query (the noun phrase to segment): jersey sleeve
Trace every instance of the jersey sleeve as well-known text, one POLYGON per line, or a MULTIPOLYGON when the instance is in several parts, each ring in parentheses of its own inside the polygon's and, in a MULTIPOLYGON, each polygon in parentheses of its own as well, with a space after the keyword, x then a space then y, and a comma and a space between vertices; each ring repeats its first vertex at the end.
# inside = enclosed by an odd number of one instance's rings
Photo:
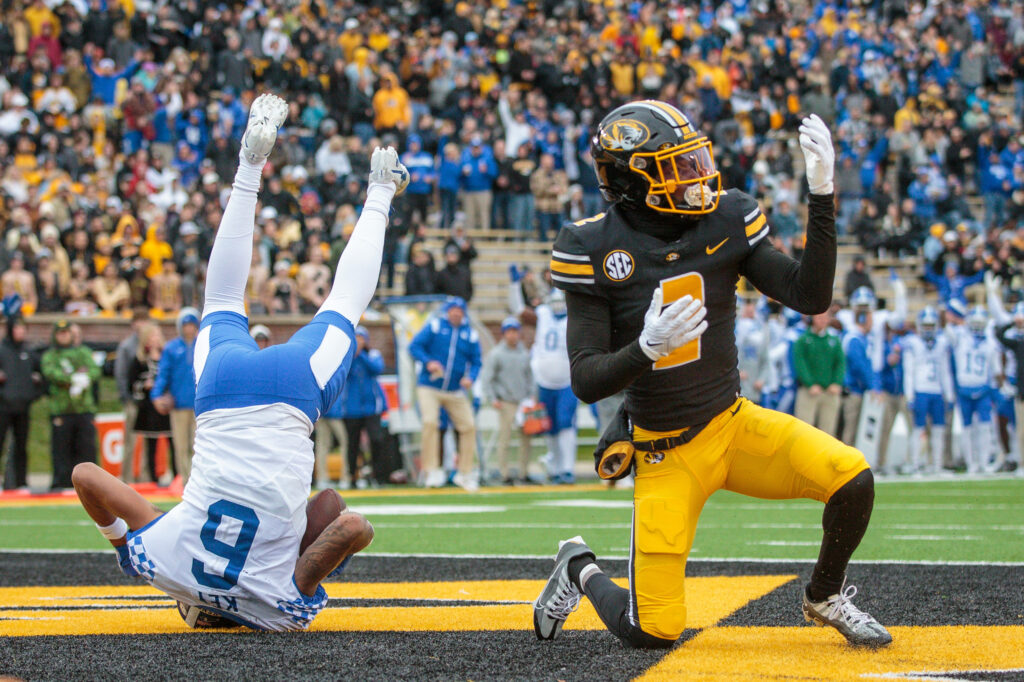
POLYGON ((757 200, 744 193, 738 193, 739 199, 739 206, 743 221, 745 235, 749 247, 753 248, 768 235, 770 229, 765 215, 761 210, 757 200))
POLYGON ((595 284, 595 272, 591 257, 584 245, 581 238, 572 225, 566 225, 560 230, 553 247, 550 264, 552 282, 558 288, 568 292, 589 294, 593 295, 599 293, 595 284))

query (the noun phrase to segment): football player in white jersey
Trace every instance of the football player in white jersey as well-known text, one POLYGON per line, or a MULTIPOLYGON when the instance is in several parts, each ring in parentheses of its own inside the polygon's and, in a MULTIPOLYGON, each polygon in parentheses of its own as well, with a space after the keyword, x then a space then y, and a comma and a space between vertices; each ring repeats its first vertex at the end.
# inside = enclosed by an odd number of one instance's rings
POLYGON ((178 601, 180 611, 188 626, 222 627, 240 625, 269 630, 304 630, 328 601, 320 582, 371 541, 374 529, 361 515, 348 511, 334 490, 320 494, 335 497, 328 518, 310 516, 316 523, 307 534, 307 506, 314 463, 311 435, 315 420, 332 404, 341 389, 355 349, 354 328, 371 299, 378 280, 384 237, 392 198, 407 183, 408 175, 393 149, 373 151, 366 202, 352 236, 339 260, 333 288, 311 322, 296 332, 288 342, 260 350, 249 334, 244 297, 253 243, 254 218, 262 170, 289 111, 285 101, 267 93, 254 101, 241 145, 239 166, 209 260, 204 309, 194 357, 197 426, 193 470, 181 503, 165 514, 127 486, 92 463, 77 465, 72 479, 84 508, 117 551, 123 573, 141 578, 178 601))
POLYGON ((768 355, 771 339, 767 323, 759 314, 754 300, 747 300, 740 305, 740 313, 736 321, 737 366, 740 376, 740 394, 760 405, 764 405, 764 392, 771 369, 768 355))
POLYGON ((900 329, 907 318, 907 297, 905 283, 893 272, 890 279, 894 299, 893 310, 876 309, 877 301, 874 291, 867 287, 860 287, 854 291, 850 298, 850 306, 837 312, 836 317, 842 325, 845 333, 853 331, 858 327, 857 320, 858 313, 871 311, 871 329, 866 333, 867 351, 874 372, 880 373, 884 366, 887 325, 894 329, 900 329))
POLYGON ((1018 302, 1013 308, 1011 313, 1006 310, 1001 296, 1002 282, 988 270, 984 279, 988 311, 993 321, 993 337, 1000 342, 1000 354, 999 387, 993 396, 996 407, 996 438, 1003 470, 1016 470, 1020 473, 1024 473, 1019 467, 1021 447, 1019 442, 1022 436, 1020 424, 1016 414, 1017 378, 1016 353, 1001 342, 1000 331, 1008 338, 1016 338, 1024 333, 1024 302, 1018 302))
POLYGON ((939 317, 935 308, 927 307, 919 315, 917 321, 917 333, 909 335, 904 342, 902 358, 904 373, 904 392, 914 418, 914 427, 911 440, 911 473, 917 473, 921 468, 921 450, 925 427, 931 422, 929 442, 931 457, 927 470, 931 473, 937 473, 941 467, 946 421, 945 405, 953 401, 953 383, 950 365, 950 349, 947 337, 939 333, 939 317))
POLYGON ((564 291, 556 289, 551 292, 546 302, 536 307, 535 312, 537 317, 535 337, 531 352, 531 368, 534 379, 539 388, 538 397, 545 407, 551 421, 551 430, 548 435, 549 447, 552 455, 551 474, 552 483, 569 484, 574 482, 574 468, 577 450, 577 436, 575 422, 578 400, 571 388, 570 363, 566 340, 567 315, 564 291))
POLYGON ((782 314, 786 326, 780 332, 769 351, 769 359, 774 387, 769 408, 792 415, 794 411, 796 395, 796 384, 795 373, 792 362, 792 346, 806 328, 802 315, 788 308, 784 308, 782 314))
POLYGON ((989 320, 984 307, 976 306, 969 312, 966 325, 947 326, 946 330, 952 344, 954 373, 958 405, 960 409, 964 428, 961 445, 968 473, 980 473, 988 466, 993 452, 992 405, 992 392, 995 387, 999 364, 1000 346, 988 332, 989 320))

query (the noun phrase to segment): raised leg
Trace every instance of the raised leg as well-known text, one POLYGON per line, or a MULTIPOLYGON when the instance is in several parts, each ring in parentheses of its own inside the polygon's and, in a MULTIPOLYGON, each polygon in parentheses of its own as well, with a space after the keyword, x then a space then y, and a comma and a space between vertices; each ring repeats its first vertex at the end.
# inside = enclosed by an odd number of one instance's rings
POLYGON ((223 310, 245 315, 244 297, 252 253, 252 238, 255 220, 255 211, 263 166, 276 141, 277 131, 287 118, 288 106, 282 99, 266 93, 257 98, 251 107, 248 124, 242 139, 239 164, 229 199, 216 234, 208 265, 203 316, 223 310))

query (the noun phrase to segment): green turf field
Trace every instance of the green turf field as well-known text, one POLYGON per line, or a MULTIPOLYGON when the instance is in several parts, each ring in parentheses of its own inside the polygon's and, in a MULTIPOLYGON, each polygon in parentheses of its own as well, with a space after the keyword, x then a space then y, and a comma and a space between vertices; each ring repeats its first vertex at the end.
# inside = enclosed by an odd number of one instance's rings
MULTIPOLYGON (((604 490, 590 485, 588 489, 554 488, 508 492, 500 488, 484 489, 480 494, 422 492, 402 489, 350 494, 349 505, 368 516, 377 530, 370 553, 511 556, 546 556, 552 554, 558 540, 580 533, 602 557, 628 556, 631 490, 604 490)), ((878 484, 872 525, 854 558, 864 560, 1024 562, 1024 477, 982 480, 886 482, 878 484)), ((815 559, 820 541, 820 504, 808 501, 766 501, 720 491, 711 498, 701 518, 691 558, 815 559)), ((69 504, 40 506, 0 506, 0 549, 103 549, 107 546, 79 506, 69 504)))

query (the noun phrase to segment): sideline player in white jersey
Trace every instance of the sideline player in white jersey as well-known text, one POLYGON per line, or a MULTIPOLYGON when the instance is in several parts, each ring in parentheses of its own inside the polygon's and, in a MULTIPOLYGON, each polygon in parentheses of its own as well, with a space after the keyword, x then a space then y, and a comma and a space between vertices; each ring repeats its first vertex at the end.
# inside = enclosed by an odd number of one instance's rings
POLYGON ((989 320, 985 308, 976 305, 969 314, 966 325, 947 326, 946 331, 952 345, 954 374, 958 404, 963 422, 962 449, 968 473, 980 473, 988 466, 993 452, 992 405, 992 393, 996 385, 996 377, 999 371, 999 357, 1001 349, 996 341, 988 332, 989 320))
POLYGON ((764 406, 766 385, 770 383, 770 367, 768 355, 771 339, 767 321, 759 315, 756 300, 746 300, 741 303, 739 314, 736 320, 735 334, 737 350, 737 366, 740 377, 740 394, 757 404, 764 406))
POLYGON ((881 373, 885 360, 885 353, 887 326, 896 329, 902 329, 908 313, 906 285, 894 272, 890 277, 894 298, 894 307, 892 311, 885 309, 875 309, 877 302, 875 294, 869 287, 863 286, 855 290, 850 298, 849 307, 838 311, 836 317, 842 325, 844 332, 848 333, 858 329, 857 318, 859 312, 871 311, 871 327, 866 334, 867 352, 874 373, 881 373))
POLYGON ((788 308, 784 308, 781 314, 786 326, 779 329, 779 333, 769 351, 769 360, 774 387, 771 393, 771 402, 767 407, 783 413, 792 415, 794 411, 797 385, 792 360, 792 346, 806 328, 802 315, 788 308))
POLYGON ((948 339, 939 333, 939 317, 934 308, 926 307, 918 316, 916 334, 908 335, 904 341, 902 358, 904 373, 904 392, 914 418, 914 427, 911 440, 911 473, 917 473, 921 467, 921 450, 925 427, 931 422, 929 442, 932 463, 926 469, 931 473, 937 473, 941 468, 946 421, 945 405, 953 401, 953 382, 950 364, 950 350, 948 339))
POLYGON ((535 312, 537 317, 535 338, 531 351, 531 368, 534 379, 539 388, 538 395, 551 420, 551 430, 548 435, 549 448, 552 454, 551 477, 553 483, 570 484, 575 481, 574 470, 577 450, 576 415, 578 400, 571 387, 570 362, 567 347, 567 312, 564 293, 556 288, 551 293, 546 302, 536 307, 535 312))
POLYGON ((209 260, 204 307, 194 358, 197 427, 192 475, 184 490, 182 502, 165 514, 117 479, 90 463, 76 466, 72 479, 84 508, 117 551, 122 572, 145 580, 178 601, 179 610, 190 627, 223 627, 241 625, 274 631, 305 629, 328 601, 320 582, 373 539, 373 528, 361 515, 346 510, 334 490, 320 494, 336 497, 329 522, 311 516, 324 530, 307 534, 307 506, 314 463, 311 435, 315 421, 334 402, 343 384, 355 350, 354 327, 371 299, 378 279, 391 199, 409 178, 393 149, 373 151, 367 199, 352 236, 339 260, 333 288, 312 321, 296 332, 288 342, 260 350, 249 334, 244 297, 252 250, 255 212, 262 170, 288 112, 286 102, 266 93, 254 101, 241 145, 239 166, 209 260))
POLYGON ((988 311, 993 321, 993 335, 1000 344, 1001 351, 1000 355, 1001 365, 999 372, 1001 379, 999 389, 992 397, 996 404, 997 442, 1002 463, 996 470, 1017 470, 1019 474, 1024 474, 1024 469, 1020 468, 1021 455, 1022 423, 1018 415, 1018 405, 1024 408, 1024 402, 1016 400, 1018 379, 1016 353, 1004 344, 1003 338, 1013 345, 1013 339, 1024 336, 1024 302, 1017 302, 1010 314, 1004 306, 1001 295, 1002 281, 987 270, 984 279, 988 311))

